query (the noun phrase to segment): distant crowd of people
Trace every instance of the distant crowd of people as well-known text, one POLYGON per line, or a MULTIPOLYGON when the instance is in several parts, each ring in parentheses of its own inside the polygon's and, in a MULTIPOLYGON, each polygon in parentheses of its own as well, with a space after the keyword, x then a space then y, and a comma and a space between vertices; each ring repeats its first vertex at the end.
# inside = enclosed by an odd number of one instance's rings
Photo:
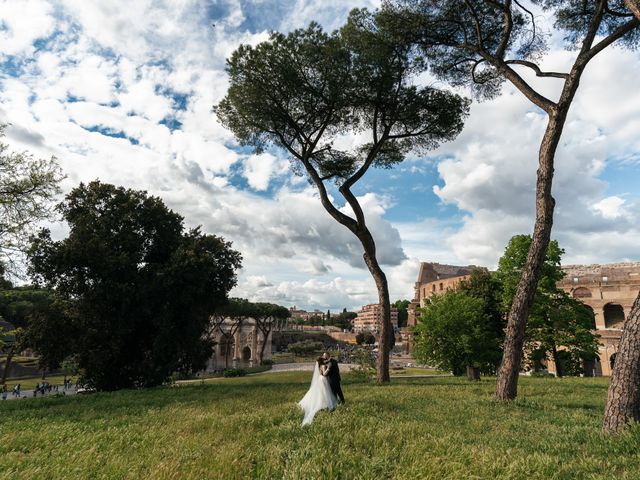
MULTIPOLYGON (((32 397, 37 397, 39 393, 42 396, 51 393, 61 393, 66 396, 66 392, 76 387, 71 379, 68 379, 65 375, 63 382, 63 388, 60 392, 60 385, 54 385, 48 382, 44 381, 41 383, 37 383, 33 390, 32 397)), ((24 398, 22 395, 22 388, 20 382, 12 388, 12 394, 14 398, 24 398)), ((2 388, 1 394, 2 400, 7 400, 8 394, 8 389, 6 383, 2 388)))

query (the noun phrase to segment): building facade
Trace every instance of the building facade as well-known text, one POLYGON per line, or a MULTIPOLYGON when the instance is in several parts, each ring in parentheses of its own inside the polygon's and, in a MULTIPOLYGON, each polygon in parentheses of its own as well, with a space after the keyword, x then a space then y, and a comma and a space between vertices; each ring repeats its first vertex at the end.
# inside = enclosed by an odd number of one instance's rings
POLYGON ((272 355, 272 336, 270 331, 267 339, 257 327, 256 321, 251 318, 238 320, 238 319, 225 318, 221 320, 212 319, 212 337, 215 342, 214 353, 208 363, 206 371, 213 372, 231 368, 246 368, 260 365, 260 354, 264 345, 262 360, 270 360, 272 355))
MULTIPOLYGON (((353 321, 353 331, 356 333, 367 331, 371 332, 375 334, 379 332, 382 319, 382 309, 380 304, 371 304, 362 306, 361 310, 357 312, 357 316, 353 321)), ((398 327, 398 311, 396 307, 391 306, 391 324, 395 332, 398 327)))
MULTIPOLYGON (((593 362, 584 362, 585 375, 610 375, 612 370, 622 330, 640 289, 640 262, 585 265, 570 265, 562 267, 566 275, 556 286, 575 298, 579 299, 594 312, 594 329, 600 337, 599 357, 593 362)), ((415 294, 408 310, 408 326, 416 325, 416 308, 423 306, 430 295, 443 293, 449 290, 455 290, 461 281, 469 277, 473 269, 481 268, 473 265, 462 267, 432 263, 421 263, 418 279, 415 285, 415 294)), ((553 361, 549 359, 547 366, 550 373, 556 373, 556 367, 553 361)), ((410 346, 410 336, 408 330, 402 332, 404 341, 410 346)))
MULTIPOLYGON (((640 290, 640 262, 599 265, 574 265, 564 266, 565 278, 558 283, 558 287, 574 297, 579 299, 594 312, 595 330, 600 336, 600 351, 599 356, 593 364, 585 365, 586 375, 610 375, 612 370, 619 342, 624 324, 630 313, 633 304, 640 290)), ((555 373, 555 365, 550 361, 548 366, 550 372, 555 373)))
POLYGON ((421 262, 418 277, 414 287, 414 297, 408 308, 408 315, 407 326, 412 326, 416 324, 416 320, 417 308, 424 307, 427 299, 432 295, 439 295, 452 290, 456 290, 461 281, 468 279, 474 269, 487 269, 473 265, 463 266, 457 266, 428 262, 421 262))

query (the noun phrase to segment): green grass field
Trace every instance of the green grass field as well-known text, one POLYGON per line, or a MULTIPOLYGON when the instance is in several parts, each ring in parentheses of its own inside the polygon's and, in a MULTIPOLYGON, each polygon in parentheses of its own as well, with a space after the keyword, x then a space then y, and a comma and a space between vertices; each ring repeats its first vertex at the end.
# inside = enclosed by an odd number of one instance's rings
POLYGON ((300 427, 302 417, 295 404, 308 388, 309 373, 295 372, 216 380, 199 385, 99 394, 81 397, 48 398, 0 403, 0 478, 111 479, 370 479, 640 479, 640 428, 613 439, 599 434, 608 380, 601 378, 552 379, 521 378, 519 400, 511 405, 492 402, 493 379, 472 383, 459 378, 400 379, 385 387, 344 382, 347 404, 332 412, 321 412, 310 427, 300 427))

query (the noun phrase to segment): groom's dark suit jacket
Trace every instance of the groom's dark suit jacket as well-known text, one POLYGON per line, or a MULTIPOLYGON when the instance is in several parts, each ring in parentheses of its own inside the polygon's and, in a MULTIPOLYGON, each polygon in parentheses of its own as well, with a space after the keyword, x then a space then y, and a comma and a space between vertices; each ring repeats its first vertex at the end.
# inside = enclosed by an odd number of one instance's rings
POLYGON ((339 370, 338 363, 335 359, 331 358, 326 364, 328 370, 326 376, 330 384, 339 384, 341 380, 339 370))

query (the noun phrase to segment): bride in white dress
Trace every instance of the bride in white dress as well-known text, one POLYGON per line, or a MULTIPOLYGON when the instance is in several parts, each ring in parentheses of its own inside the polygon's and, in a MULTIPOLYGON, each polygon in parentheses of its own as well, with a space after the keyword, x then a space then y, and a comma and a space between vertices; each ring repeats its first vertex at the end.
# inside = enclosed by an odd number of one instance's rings
POLYGON ((310 387, 306 394, 298 404, 304 412, 303 426, 311 423, 316 413, 323 409, 333 410, 336 406, 336 397, 333 393, 329 384, 328 380, 324 375, 326 368, 321 356, 315 363, 314 371, 310 387))

